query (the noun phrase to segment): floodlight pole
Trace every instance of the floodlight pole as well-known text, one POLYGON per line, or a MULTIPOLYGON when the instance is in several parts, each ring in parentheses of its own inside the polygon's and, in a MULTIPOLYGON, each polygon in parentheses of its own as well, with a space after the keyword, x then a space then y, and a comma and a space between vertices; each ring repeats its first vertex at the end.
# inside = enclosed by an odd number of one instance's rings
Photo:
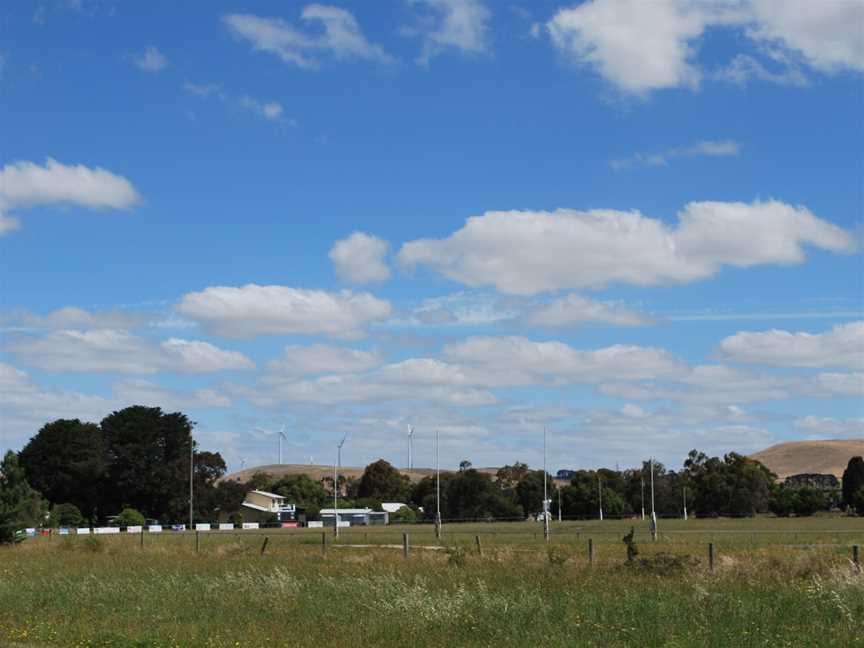
POLYGON ((657 522, 655 505, 654 486, 653 456, 650 460, 650 485, 651 507, 651 527, 652 539, 656 541, 657 537, 657 522))
POLYGON ((602 487, 601 476, 598 469, 598 475, 597 473, 598 481, 598 491, 599 513, 599 520, 603 522, 603 517, 602 494, 602 487))
POLYGON ((687 500, 686 485, 685 485, 681 488, 683 488, 683 518, 685 521, 688 519, 687 506, 687 500))
POLYGON ((644 470, 644 460, 642 466, 640 470, 641 494, 641 518, 644 522, 645 518, 645 499, 644 470))
POLYGON ((410 427, 408 435, 408 468, 409 470, 413 469, 413 459, 412 455, 413 447, 413 443, 414 427, 410 427))
POLYGON ((562 506, 561 491, 561 487, 559 486, 557 487, 556 488, 557 492, 559 501, 559 505, 558 518, 559 524, 562 520, 562 506))
POLYGON ((441 523, 440 500, 440 473, 439 450, 439 432, 436 428, 435 437, 435 453, 436 475, 436 512, 435 525, 436 539, 441 539, 441 523))
POLYGON ((194 440, 190 433, 190 454, 189 487, 189 529, 193 529, 193 510, 194 488, 194 440))
POLYGON ((550 538, 550 529, 549 522, 550 513, 548 504, 547 489, 547 430, 544 425, 543 432, 543 506, 544 532, 544 539, 548 542, 550 538))
POLYGON ((334 468, 334 536, 338 537, 339 533, 338 495, 338 470, 341 469, 341 451, 347 437, 347 436, 341 440, 337 446, 337 462, 334 468))

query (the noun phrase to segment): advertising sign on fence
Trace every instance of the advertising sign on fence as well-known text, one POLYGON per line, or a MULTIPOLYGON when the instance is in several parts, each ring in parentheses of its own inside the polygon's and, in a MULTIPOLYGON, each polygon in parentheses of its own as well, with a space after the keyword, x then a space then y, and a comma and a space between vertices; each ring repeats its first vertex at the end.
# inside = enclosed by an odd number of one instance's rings
POLYGON ((120 534, 120 527, 98 527, 94 529, 95 534, 120 534))
POLYGON ((195 526, 195 530, 198 531, 207 531, 211 530, 211 525, 208 523, 196 523, 195 526))
POLYGON ((180 532, 185 531, 187 525, 183 524, 175 524, 171 526, 172 531, 175 531, 180 532))
POLYGON ((160 525, 149 525, 147 530, 151 533, 161 533, 162 531, 162 526, 160 525))
POLYGON ((134 525, 132 526, 127 526, 126 528, 126 532, 129 533, 141 533, 142 531, 142 526, 138 525, 134 525))
POLYGON ((70 529, 65 527, 60 527, 58 530, 59 535, 69 535, 70 533, 70 529))
POLYGON ((25 532, 26 536, 31 537, 35 536, 36 534, 36 529, 34 528, 25 528, 25 532))
POLYGON ((219 523, 218 527, 220 531, 221 530, 233 530, 234 528, 234 524, 232 523, 219 523))
POLYGON ((242 526, 243 529, 259 529, 259 523, 243 523, 242 526))
POLYGON ((76 530, 76 534, 79 535, 89 535, 90 533, 90 528, 88 527, 83 527, 81 528, 77 528, 76 530))

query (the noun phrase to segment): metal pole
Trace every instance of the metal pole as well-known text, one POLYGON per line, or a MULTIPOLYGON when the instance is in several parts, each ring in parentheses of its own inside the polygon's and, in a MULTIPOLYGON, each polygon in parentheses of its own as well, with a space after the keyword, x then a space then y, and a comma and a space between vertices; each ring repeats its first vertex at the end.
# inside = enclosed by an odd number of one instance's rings
POLYGON ((683 519, 686 521, 688 518, 687 505, 686 490, 686 486, 687 485, 683 486, 683 519))
POLYGON ((413 469, 413 456, 412 458, 413 442, 414 429, 412 426, 409 430, 408 439, 408 468, 409 470, 413 469))
POLYGON ((559 502, 558 518, 559 524, 562 520, 562 509, 561 488, 559 487, 558 486, 557 491, 559 502))
POLYGON ((333 481, 334 487, 334 535, 338 537, 338 484, 338 458, 337 462, 334 466, 334 477, 333 481))
POLYGON ((645 518, 645 514, 644 479, 644 461, 642 467, 640 471, 641 493, 641 518, 644 522, 645 518))
POLYGON ((440 473, 439 450, 439 432, 436 428, 435 439, 435 452, 436 474, 436 519, 435 523, 436 531, 436 539, 440 540, 441 534, 441 523, 440 500, 440 473))
POLYGON ((548 503, 547 490, 547 431, 544 425, 543 432, 543 507, 544 530, 544 539, 548 542, 550 538, 550 534, 549 519, 550 515, 548 503))
POLYGON ((599 520, 603 522, 602 492, 602 487, 601 476, 598 470, 598 490, 599 512, 599 520))
POLYGON ((657 522, 655 506, 654 487, 653 457, 650 460, 650 484, 651 506, 651 527, 652 539, 656 541, 657 537, 657 522))
POLYGON ((194 473, 194 440, 190 435, 190 461, 189 484, 189 530, 193 528, 193 500, 194 494, 193 488, 194 479, 193 481, 194 473))

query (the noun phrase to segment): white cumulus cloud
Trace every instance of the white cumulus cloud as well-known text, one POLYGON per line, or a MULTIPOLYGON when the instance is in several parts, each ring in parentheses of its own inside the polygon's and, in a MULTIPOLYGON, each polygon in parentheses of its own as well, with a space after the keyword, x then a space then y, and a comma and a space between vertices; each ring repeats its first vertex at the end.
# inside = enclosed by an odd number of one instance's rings
POLYGON ((548 291, 603 287, 611 283, 650 285, 690 282, 708 278, 725 266, 744 268, 762 264, 798 264, 805 260, 805 244, 838 253, 853 253, 857 247, 850 233, 813 215, 808 209, 774 201, 749 203, 695 202, 687 204, 678 215, 678 227, 668 227, 663 221, 642 215, 637 211, 559 209, 555 212, 531 211, 490 212, 467 219, 465 226, 445 239, 421 239, 404 244, 397 255, 403 267, 426 266, 451 279, 469 286, 494 285, 500 292, 527 295, 548 291))
POLYGON ((24 337, 6 344, 4 350, 14 355, 27 365, 53 372, 114 372, 134 374, 147 374, 163 371, 197 373, 227 370, 245 370, 254 368, 252 361, 239 352, 223 350, 207 342, 171 338, 156 344, 123 330, 107 329, 63 330, 52 331, 41 337, 24 337))
POLYGON ((530 324, 549 327, 567 327, 591 322, 598 323, 607 323, 628 326, 637 326, 651 323, 652 319, 648 316, 615 303, 598 301, 575 294, 570 294, 546 304, 536 307, 528 313, 525 319, 530 324))
POLYGON ((223 16, 223 22, 234 35, 251 43, 254 49, 274 54, 287 63, 294 64, 302 68, 316 68, 320 66, 320 56, 329 55, 336 59, 363 59, 389 63, 394 59, 378 45, 369 42, 363 34, 358 22, 350 12, 337 7, 318 4, 309 4, 301 11, 301 19, 308 24, 324 30, 303 30, 279 18, 267 18, 249 14, 232 14, 223 16))
POLYGON ((49 158, 43 166, 29 161, 19 161, 4 165, 0 170, 0 236, 20 226, 18 220, 6 214, 10 211, 44 205, 72 205, 95 209, 128 209, 140 202, 141 197, 131 183, 125 178, 100 168, 92 168, 82 165, 68 166, 49 158))
POLYGON ((330 250, 329 257, 334 266, 337 276, 344 282, 357 284, 384 281, 390 277, 390 270, 385 261, 388 248, 387 242, 377 237, 359 231, 352 233, 349 237, 337 241, 330 250))
POLYGON ((830 73, 845 70, 864 71, 864 4, 858 0, 742 0, 738 2, 679 0, 589 0, 575 6, 559 9, 546 26, 553 43, 563 56, 575 63, 593 68, 607 81, 624 92, 642 95, 657 89, 697 86, 705 74, 698 58, 704 35, 709 29, 723 27, 736 30, 753 49, 752 54, 737 54, 723 71, 710 76, 741 81, 746 78, 756 78, 779 83, 802 85, 807 82, 798 68, 799 62, 821 72, 830 73), (776 68, 772 72, 763 61, 776 68))
POLYGON ((695 42, 705 30, 705 19, 700 12, 682 7, 683 3, 672 0, 591 0, 574 7, 559 10, 546 25, 553 43, 566 57, 578 63, 583 63, 598 69, 602 76, 625 91, 639 93, 662 88, 698 85, 701 74, 694 62, 695 42))
POLYGON ((251 337, 263 334, 319 334, 344 338, 355 338, 363 335, 368 324, 385 319, 391 315, 391 304, 368 293, 355 293, 351 291, 332 292, 294 288, 285 286, 248 284, 240 287, 216 286, 185 294, 176 309, 183 315, 217 334, 229 337, 251 337))
POLYGON ((278 358, 268 363, 267 368, 269 372, 280 375, 338 374, 364 372, 382 364, 382 358, 378 352, 316 344, 308 346, 291 345, 286 347, 278 358))
POLYGON ((722 340, 719 346, 719 353, 727 361, 793 367, 832 367, 864 369, 864 320, 835 326, 824 333, 792 332, 776 329, 758 332, 739 332, 722 340))

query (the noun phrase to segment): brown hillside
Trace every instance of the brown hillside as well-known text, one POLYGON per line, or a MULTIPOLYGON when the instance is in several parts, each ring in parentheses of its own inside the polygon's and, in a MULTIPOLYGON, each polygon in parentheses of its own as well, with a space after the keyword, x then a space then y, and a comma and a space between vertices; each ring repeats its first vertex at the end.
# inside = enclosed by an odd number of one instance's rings
POLYGON ((864 440, 817 440, 779 443, 749 456, 761 462, 782 479, 791 475, 805 473, 834 474, 840 480, 851 456, 864 456, 864 440))
MULTIPOLYGON (((227 475, 222 479, 240 481, 247 481, 256 473, 265 473, 277 479, 287 475, 305 474, 316 480, 320 480, 326 477, 333 477, 333 465, 278 464, 253 467, 227 475)), ((434 475, 435 471, 431 468, 415 468, 411 470, 399 469, 402 473, 407 475, 412 482, 417 482, 425 477, 434 475)), ((342 466, 339 471, 341 475, 348 477, 361 478, 365 467, 342 466)), ((497 472, 497 468, 477 468, 478 471, 493 475, 497 472)))

